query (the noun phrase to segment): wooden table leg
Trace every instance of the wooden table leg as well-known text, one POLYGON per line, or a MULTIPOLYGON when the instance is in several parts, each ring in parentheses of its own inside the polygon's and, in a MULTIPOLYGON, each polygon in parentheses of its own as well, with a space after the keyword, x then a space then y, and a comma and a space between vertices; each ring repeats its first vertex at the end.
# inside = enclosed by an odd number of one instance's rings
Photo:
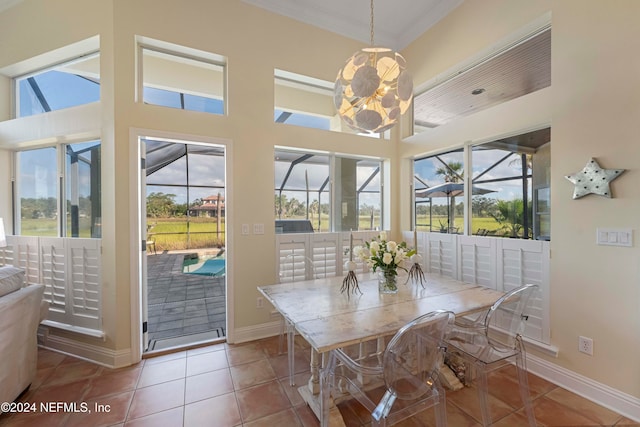
MULTIPOLYGON (((301 386, 298 390, 304 400, 309 406, 319 420, 321 420, 320 395, 320 355, 313 347, 311 350, 311 364, 310 362, 311 377, 307 385, 301 386)), ((345 427, 344 420, 343 420, 338 408, 332 402, 331 405, 328 425, 332 427, 345 427)))

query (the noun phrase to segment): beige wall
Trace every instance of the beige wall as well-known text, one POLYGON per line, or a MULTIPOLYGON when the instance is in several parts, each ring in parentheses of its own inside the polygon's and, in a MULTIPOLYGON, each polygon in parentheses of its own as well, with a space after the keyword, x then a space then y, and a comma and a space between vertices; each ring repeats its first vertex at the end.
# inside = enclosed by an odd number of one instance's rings
MULTIPOLYGON (((273 216, 273 146, 279 145, 392 158, 391 229, 409 228, 410 206, 409 175, 407 157, 552 122, 552 200, 551 341, 560 351, 554 363, 640 398, 640 339, 638 244, 631 248, 595 246, 595 227, 637 227, 640 196, 633 164, 640 159, 638 137, 640 93, 636 88, 640 57, 627 47, 640 37, 640 28, 634 20, 640 13, 640 3, 630 0, 603 3, 595 0, 530 1, 522 0, 468 1, 403 52, 414 74, 416 87, 550 12, 553 24, 552 59, 553 87, 481 115, 403 144, 273 123, 273 72, 276 68, 331 81, 340 66, 361 44, 255 8, 238 1, 217 0, 181 2, 150 0, 57 0, 26 0, 0 15, 0 40, 12 40, 0 45, 0 68, 95 35, 100 34, 102 95, 100 116, 103 145, 103 273, 106 342, 86 340, 119 352, 130 347, 130 311, 132 282, 130 274, 136 259, 132 197, 136 192, 135 159, 130 159, 130 128, 140 128, 230 139, 234 155, 228 173, 233 185, 233 214, 228 223, 236 236, 227 244, 234 268, 230 275, 235 297, 231 313, 236 328, 247 328, 269 321, 268 310, 255 310, 256 286, 275 281, 273 216), (221 117, 134 103, 136 34, 227 56, 228 60, 228 116, 221 117), (571 200, 572 186, 562 176, 580 170, 592 156, 598 159, 603 167, 628 169, 613 185, 614 200, 591 195, 579 201, 571 200), (594 338, 594 357, 577 353, 578 334, 594 338), (242 236, 239 230, 242 223, 265 223, 265 235, 242 236)), ((0 193, 0 202, 7 202, 10 195, 0 193)), ((0 157, 3 164, 8 157, 4 151, 0 157)))
MULTIPOLYGON (((486 0, 466 2, 402 52, 416 77, 416 85, 442 74, 467 58, 488 49, 551 11, 552 33, 552 87, 409 139, 401 148, 402 157, 416 156, 454 146, 552 124, 551 161, 552 222, 551 261, 551 343, 559 349, 558 358, 545 357, 556 364, 636 397, 640 397, 640 294, 638 261, 640 254, 638 242, 631 248, 595 245, 596 227, 633 228, 637 240, 640 194, 634 163, 640 161, 640 144, 636 143, 640 121, 640 92, 637 81, 640 70, 640 57, 630 48, 640 36, 637 18, 640 14, 640 3, 632 0, 603 3, 599 1, 536 1, 486 0), (592 195, 579 200, 572 200, 573 185, 563 176, 582 169, 593 156, 605 168, 623 168, 628 170, 612 184, 613 199, 592 195), (594 338, 594 353, 593 357, 577 352, 579 335, 594 338)), ((404 176, 411 177, 405 162, 404 176)))

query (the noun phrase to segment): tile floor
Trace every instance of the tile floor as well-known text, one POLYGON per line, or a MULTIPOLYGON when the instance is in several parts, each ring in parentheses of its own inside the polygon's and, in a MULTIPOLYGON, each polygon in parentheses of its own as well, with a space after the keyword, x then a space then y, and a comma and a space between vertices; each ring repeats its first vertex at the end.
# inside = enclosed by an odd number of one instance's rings
MULTIPOLYGON (((267 427, 319 426, 318 421, 288 381, 286 355, 278 354, 278 338, 274 337, 239 345, 217 344, 146 359, 135 366, 114 370, 47 350, 39 349, 38 372, 35 383, 21 398, 21 402, 85 402, 93 413, 0 414, 0 426, 158 426, 267 427), (109 406, 110 412, 95 413, 95 404, 109 406)), ((530 385, 536 417, 540 426, 640 426, 616 413, 588 401, 541 378, 530 375, 530 385)), ((514 368, 508 367, 494 372, 490 378, 492 414, 497 427, 510 427, 526 425, 518 393, 514 368)), ((453 427, 479 426, 480 413, 474 388, 447 393, 448 424, 453 427)), ((347 426, 369 426, 370 422, 364 410, 355 402, 347 401, 338 405, 347 426)), ((296 341, 296 384, 304 384, 308 379, 308 348, 302 339, 296 341)), ((429 409, 416 417, 399 424, 403 426, 434 426, 433 410, 429 409)))

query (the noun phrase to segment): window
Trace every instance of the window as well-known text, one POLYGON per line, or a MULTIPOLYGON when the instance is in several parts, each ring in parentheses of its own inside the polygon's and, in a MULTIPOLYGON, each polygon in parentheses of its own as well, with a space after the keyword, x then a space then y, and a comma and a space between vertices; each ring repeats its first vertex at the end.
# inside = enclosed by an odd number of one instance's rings
POLYGON ((447 233, 462 233, 464 214, 464 175, 465 171, 464 164, 464 149, 453 151, 415 160, 414 165, 415 213, 414 223, 417 230, 447 233))
POLYGON ((33 73, 15 78, 16 94, 16 117, 22 117, 34 115, 99 101, 100 97, 100 69, 99 53, 94 53, 33 73))
POLYGON ((89 141, 16 152, 16 186, 17 226, 18 234, 24 236, 59 237, 101 237, 101 194, 100 181, 101 165, 99 141, 89 141), (65 165, 62 170, 57 169, 59 164, 65 165))
POLYGON ((225 115, 225 70, 224 57, 175 45, 144 39, 145 43, 150 43, 154 46, 141 45, 142 91, 142 103, 221 115, 225 115))
POLYGON ((550 235, 549 229, 550 217, 549 205, 550 167, 550 128, 543 129, 493 141, 472 147, 471 157, 473 166, 472 180, 473 184, 471 226, 473 234, 492 235, 504 237, 530 239, 549 239, 550 235), (534 210, 538 212, 534 222, 534 210), (533 196, 538 196, 538 202, 533 196))
POLYGON ((414 223, 417 230, 464 234, 464 215, 469 214, 470 233, 475 235, 544 240, 550 240, 550 127, 476 145, 470 145, 465 148, 420 159, 414 161, 415 214, 414 223), (471 205, 469 210, 464 206, 465 193, 471 186, 471 205), (470 183, 465 184, 465 172, 471 167, 470 183), (470 155, 471 165, 464 165, 468 151, 470 155))
POLYGON ((275 153, 275 198, 274 205, 276 220, 276 233, 299 232, 319 232, 361 230, 382 230, 382 190, 381 181, 382 162, 379 160, 330 155, 323 153, 312 153, 277 149, 275 153))
POLYGON ((18 229, 20 235, 37 236, 58 236, 58 224, 57 220, 59 209, 57 185, 58 181, 57 158, 57 151, 54 146, 40 149, 25 151, 17 153, 18 162, 17 177, 18 196, 20 225, 18 229))
POLYGON ((473 180, 471 225, 473 234, 494 235, 505 237, 529 239, 531 235, 532 220, 531 211, 531 166, 532 158, 530 153, 516 147, 503 146, 500 140, 472 147, 473 180))

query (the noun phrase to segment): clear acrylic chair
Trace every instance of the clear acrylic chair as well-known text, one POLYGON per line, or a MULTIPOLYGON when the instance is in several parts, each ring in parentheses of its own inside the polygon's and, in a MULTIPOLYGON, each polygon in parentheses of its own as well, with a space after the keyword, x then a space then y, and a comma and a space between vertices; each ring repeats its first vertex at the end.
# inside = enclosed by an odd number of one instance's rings
POLYGON ((509 292, 495 302, 490 309, 473 320, 466 318, 456 318, 454 325, 449 332, 447 340, 448 345, 447 352, 459 355, 462 359, 466 361, 477 376, 478 380, 477 390, 481 408, 483 425, 488 427, 492 423, 490 410, 488 404, 488 386, 487 373, 502 366, 510 359, 514 358, 518 377, 520 394, 528 420, 530 426, 537 426, 530 398, 526 367, 526 357, 524 345, 521 334, 528 319, 526 312, 529 301, 533 292, 537 289, 537 285, 525 285, 509 292))
POLYGON ((454 317, 453 312, 437 311, 419 317, 403 327, 394 335, 385 347, 383 338, 341 349, 331 350, 326 365, 321 374, 321 397, 322 427, 328 426, 331 396, 336 397, 343 393, 348 393, 359 402, 371 413, 373 426, 385 426, 394 424, 412 416, 417 413, 433 406, 436 412, 436 423, 438 427, 446 427, 446 399, 444 390, 438 381, 438 370, 441 364, 444 352, 443 343, 444 335, 454 317), (385 391, 380 399, 380 387, 385 391))

